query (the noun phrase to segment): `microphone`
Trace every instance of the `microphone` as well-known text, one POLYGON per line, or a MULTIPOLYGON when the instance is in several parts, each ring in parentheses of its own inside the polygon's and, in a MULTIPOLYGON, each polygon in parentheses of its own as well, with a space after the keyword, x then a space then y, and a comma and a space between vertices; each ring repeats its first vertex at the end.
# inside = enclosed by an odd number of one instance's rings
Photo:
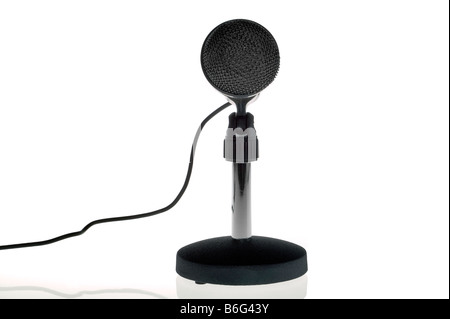
POLYGON ((251 101, 263 90, 272 83, 278 73, 280 62, 279 50, 276 41, 269 31, 258 23, 248 20, 238 19, 225 22, 213 29, 205 39, 201 52, 201 65, 205 76, 212 86, 222 93, 237 106, 239 115, 245 113, 245 106, 251 101))
POLYGON ((236 106, 237 111, 231 114, 224 143, 224 158, 232 164, 233 173, 232 216, 232 235, 204 240, 181 248, 177 253, 176 270, 179 275, 200 284, 239 285, 256 285, 276 283, 290 280, 303 276, 307 271, 307 255, 305 249, 295 244, 277 239, 251 235, 251 162, 255 162, 259 156, 259 144, 254 126, 254 116, 246 110, 248 104, 255 101, 263 90, 273 82, 279 70, 280 58, 278 46, 272 34, 264 27, 253 21, 242 19, 235 19, 220 24, 209 33, 204 42, 201 51, 201 66, 204 74, 209 83, 226 97, 228 101, 236 106))

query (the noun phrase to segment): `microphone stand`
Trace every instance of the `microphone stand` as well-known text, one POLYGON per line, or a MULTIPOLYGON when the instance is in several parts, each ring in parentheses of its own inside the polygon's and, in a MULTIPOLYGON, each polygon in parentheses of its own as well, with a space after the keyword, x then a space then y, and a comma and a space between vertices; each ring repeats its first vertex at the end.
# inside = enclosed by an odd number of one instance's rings
POLYGON ((229 115, 229 123, 224 143, 224 158, 232 163, 232 235, 209 239, 194 243, 180 249, 177 254, 176 265, 176 271, 180 276, 194 281, 199 284, 242 285, 254 285, 267 284, 291 280, 303 276, 307 271, 307 255, 305 249, 295 244, 277 239, 252 235, 251 220, 251 163, 257 160, 259 156, 259 145, 254 124, 254 116, 238 105, 238 112, 229 115))

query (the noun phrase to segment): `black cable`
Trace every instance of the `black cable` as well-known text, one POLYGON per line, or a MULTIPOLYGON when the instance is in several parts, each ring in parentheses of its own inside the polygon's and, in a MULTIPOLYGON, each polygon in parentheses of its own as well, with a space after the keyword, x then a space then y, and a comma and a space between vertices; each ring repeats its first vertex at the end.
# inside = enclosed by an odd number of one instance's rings
POLYGON ((186 179, 180 191, 174 200, 168 206, 151 212, 133 215, 114 217, 95 220, 86 225, 82 230, 66 234, 50 239, 42 241, 6 245, 0 246, 0 250, 14 249, 39 246, 51 244, 59 241, 84 234, 91 227, 98 224, 118 221, 122 221, 143 218, 153 216, 169 210, 176 205, 183 195, 188 185, 192 171, 196 145, 201 131, 208 121, 231 104, 227 102, 209 115, 202 121, 195 137, 192 145, 189 164, 186 179))

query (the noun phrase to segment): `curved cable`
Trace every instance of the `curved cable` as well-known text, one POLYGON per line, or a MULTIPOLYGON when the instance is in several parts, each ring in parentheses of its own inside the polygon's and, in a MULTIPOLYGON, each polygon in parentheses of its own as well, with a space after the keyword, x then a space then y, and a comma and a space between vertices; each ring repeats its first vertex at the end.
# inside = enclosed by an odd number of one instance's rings
POLYGON ((153 216, 168 211, 176 205, 183 195, 188 186, 193 167, 194 156, 197 142, 199 138, 201 131, 208 121, 226 108, 231 105, 228 101, 209 115, 201 122, 196 134, 192 145, 188 169, 185 181, 180 191, 174 200, 170 204, 163 208, 151 212, 132 215, 115 217, 101 219, 95 220, 87 224, 84 228, 79 231, 65 234, 51 239, 40 241, 23 243, 6 245, 0 246, 0 250, 14 249, 39 246, 51 244, 59 241, 84 234, 89 229, 93 226, 98 224, 118 221, 122 221, 143 218, 153 216))

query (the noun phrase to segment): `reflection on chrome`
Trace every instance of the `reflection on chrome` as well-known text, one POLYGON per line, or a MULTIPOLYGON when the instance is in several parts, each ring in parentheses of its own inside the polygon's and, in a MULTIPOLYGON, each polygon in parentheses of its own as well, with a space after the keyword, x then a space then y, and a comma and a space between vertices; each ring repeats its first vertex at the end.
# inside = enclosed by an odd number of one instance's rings
MULTIPOLYGON (((139 295, 147 297, 151 297, 157 299, 167 299, 166 297, 149 291, 138 289, 129 288, 115 289, 86 290, 73 293, 65 293, 53 289, 37 286, 13 286, 9 287, 0 287, 0 292, 12 292, 11 297, 17 296, 18 291, 25 294, 21 295, 28 299, 43 299, 48 298, 48 294, 63 298, 79 298, 91 296, 96 296, 96 298, 135 298, 139 295)), ((1 299, 6 298, 0 294, 1 299)))
POLYGON ((305 299, 307 292, 307 275, 305 275, 296 279, 284 282, 266 285, 244 286, 231 286, 207 284, 200 285, 192 281, 179 276, 176 278, 177 294, 178 298, 183 299, 305 299))

